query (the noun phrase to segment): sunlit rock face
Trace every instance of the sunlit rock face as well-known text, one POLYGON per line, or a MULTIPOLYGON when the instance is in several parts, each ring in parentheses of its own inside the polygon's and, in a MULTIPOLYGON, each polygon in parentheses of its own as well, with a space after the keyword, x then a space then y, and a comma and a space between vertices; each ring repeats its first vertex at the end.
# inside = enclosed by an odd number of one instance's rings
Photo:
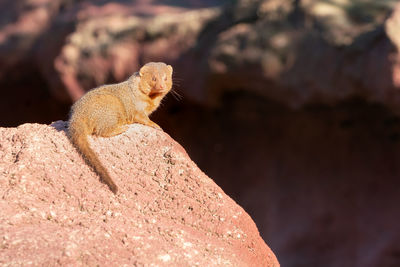
POLYGON ((59 121, 51 125, 25 124, 15 128, 0 128, 0 174, 0 206, 2 211, 0 215, 0 230, 1 236, 0 263, 6 265, 124 265, 191 266, 259 266, 280 267, 276 257, 261 238, 254 223, 245 211, 230 198, 191 161, 183 148, 162 131, 138 124, 131 125, 126 133, 110 138, 90 138, 90 144, 119 187, 119 193, 115 196, 88 166, 69 141, 66 134, 67 122, 59 121))

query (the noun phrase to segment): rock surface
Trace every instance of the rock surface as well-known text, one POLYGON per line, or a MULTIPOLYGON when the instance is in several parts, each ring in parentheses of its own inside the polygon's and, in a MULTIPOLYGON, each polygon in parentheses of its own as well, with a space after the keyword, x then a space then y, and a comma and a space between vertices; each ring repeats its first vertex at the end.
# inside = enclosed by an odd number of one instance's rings
POLYGON ((113 195, 84 162, 69 142, 65 134, 66 122, 58 121, 51 125, 25 124, 15 128, 0 128, 0 236, 0 264, 5 265, 114 265, 146 265, 155 264, 161 266, 213 266, 217 265, 232 266, 280 266, 274 255, 261 238, 254 223, 244 210, 231 199, 189 159, 184 149, 164 133, 138 124, 132 125, 126 133, 112 138, 90 138, 90 143, 120 188, 119 195, 113 195))
MULTIPOLYGON (((211 82, 205 84, 209 91, 205 96, 208 101, 221 103, 223 95, 232 91, 245 90, 292 108, 299 108, 312 104, 334 105, 357 97, 369 102, 380 103, 387 106, 400 114, 400 88, 397 81, 399 52, 397 44, 392 42, 396 26, 385 27, 389 22, 396 23, 394 18, 387 20, 388 16, 399 17, 399 12, 394 8, 397 1, 386 1, 382 2, 370 1, 240 1, 225 11, 231 14, 230 25, 214 36, 215 42, 210 49, 209 57, 207 58, 211 82)), ((222 24, 226 19, 220 16, 214 24, 222 24)))

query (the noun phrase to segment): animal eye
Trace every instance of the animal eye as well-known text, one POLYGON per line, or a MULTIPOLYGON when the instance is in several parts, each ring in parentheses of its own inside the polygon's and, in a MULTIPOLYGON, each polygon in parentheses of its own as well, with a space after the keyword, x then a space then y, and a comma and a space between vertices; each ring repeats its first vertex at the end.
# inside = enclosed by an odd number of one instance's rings
POLYGON ((156 81, 156 77, 152 77, 152 81, 156 81))

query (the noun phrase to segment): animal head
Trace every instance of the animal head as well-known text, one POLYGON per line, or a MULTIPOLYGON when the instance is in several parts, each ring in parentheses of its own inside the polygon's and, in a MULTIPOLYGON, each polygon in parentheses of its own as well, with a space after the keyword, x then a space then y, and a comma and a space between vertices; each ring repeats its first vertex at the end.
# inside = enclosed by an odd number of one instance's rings
POLYGON ((141 68, 139 72, 141 88, 142 92, 149 96, 151 98, 155 98, 159 96, 163 96, 167 94, 171 90, 172 86, 172 74, 173 70, 172 66, 166 64, 161 62, 151 62, 146 64, 141 68))

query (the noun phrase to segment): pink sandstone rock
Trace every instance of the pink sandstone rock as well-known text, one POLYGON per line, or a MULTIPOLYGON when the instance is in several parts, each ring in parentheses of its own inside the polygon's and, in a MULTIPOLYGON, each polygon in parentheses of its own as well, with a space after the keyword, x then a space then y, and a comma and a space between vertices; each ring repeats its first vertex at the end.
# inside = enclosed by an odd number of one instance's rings
POLYGON ((66 136, 66 122, 58 121, 50 125, 25 124, 15 128, 0 128, 0 265, 25 265, 32 264, 36 266, 69 265, 77 266, 84 265, 120 266, 124 264, 146 266, 153 264, 159 266, 279 266, 276 257, 261 238, 254 223, 247 213, 230 198, 191 161, 183 148, 163 132, 138 124, 131 125, 127 132, 112 138, 90 138, 91 145, 119 187, 118 195, 112 194, 71 145, 66 136))

